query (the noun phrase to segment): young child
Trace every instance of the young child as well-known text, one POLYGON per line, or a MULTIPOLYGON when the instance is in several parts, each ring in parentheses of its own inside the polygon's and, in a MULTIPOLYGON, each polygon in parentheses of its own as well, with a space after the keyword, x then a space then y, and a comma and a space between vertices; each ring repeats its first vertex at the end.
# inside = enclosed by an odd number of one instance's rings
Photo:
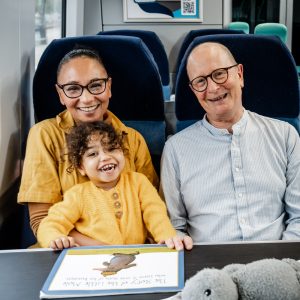
POLYGON ((180 250, 185 245, 187 249, 191 248, 191 241, 186 242, 184 238, 176 235, 176 231, 170 223, 164 203, 151 183, 143 174, 135 172, 122 172, 125 164, 126 150, 123 146, 123 140, 127 136, 116 132, 112 126, 100 121, 99 122, 81 123, 74 127, 66 137, 68 152, 68 158, 71 165, 70 172, 76 167, 83 176, 89 177, 90 181, 73 186, 64 194, 64 200, 52 206, 49 210, 48 216, 43 219, 38 229, 37 236, 38 241, 42 247, 50 247, 54 249, 60 249, 78 246, 73 237, 68 236, 69 232, 74 228, 79 232, 96 240, 98 245, 109 244, 113 245, 126 244, 140 244, 145 243, 148 231, 157 243, 166 243, 168 247, 180 250))

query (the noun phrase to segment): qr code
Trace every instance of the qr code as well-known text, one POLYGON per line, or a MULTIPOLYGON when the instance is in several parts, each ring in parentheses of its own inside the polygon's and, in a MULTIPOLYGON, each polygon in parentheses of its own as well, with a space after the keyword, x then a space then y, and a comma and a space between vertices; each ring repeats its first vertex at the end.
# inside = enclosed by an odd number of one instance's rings
POLYGON ((181 0, 181 14, 184 15, 196 15, 196 0, 181 0))

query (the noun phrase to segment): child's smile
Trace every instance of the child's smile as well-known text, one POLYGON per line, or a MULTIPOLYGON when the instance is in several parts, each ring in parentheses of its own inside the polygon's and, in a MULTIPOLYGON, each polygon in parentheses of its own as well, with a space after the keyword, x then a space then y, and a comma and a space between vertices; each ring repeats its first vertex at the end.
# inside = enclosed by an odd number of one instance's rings
POLYGON ((102 146, 103 138, 100 134, 94 134, 91 138, 88 144, 88 148, 82 157, 81 166, 79 170, 82 175, 88 176, 91 181, 98 187, 106 189, 110 189, 116 185, 119 179, 120 174, 124 168, 125 164, 125 160, 123 152, 121 148, 115 147, 117 148, 106 149, 102 146))

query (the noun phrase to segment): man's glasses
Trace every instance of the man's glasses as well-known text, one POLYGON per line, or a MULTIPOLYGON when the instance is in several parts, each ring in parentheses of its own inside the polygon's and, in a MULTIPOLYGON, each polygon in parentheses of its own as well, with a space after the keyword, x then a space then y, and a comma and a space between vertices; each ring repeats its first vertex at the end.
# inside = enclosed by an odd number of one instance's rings
POLYGON ((222 84, 226 82, 228 78, 228 70, 238 65, 239 64, 234 64, 234 65, 224 68, 220 68, 215 70, 208 75, 204 76, 199 76, 190 81, 189 83, 194 90, 200 92, 202 92, 206 90, 208 83, 207 78, 210 77, 214 82, 218 84, 222 84))
POLYGON ((85 87, 91 94, 96 95, 98 95, 104 92, 106 88, 106 84, 110 77, 106 77, 108 78, 103 78, 95 80, 91 82, 87 85, 85 86, 78 84, 65 84, 61 85, 57 83, 57 86, 62 89, 65 95, 69 98, 77 98, 81 96, 85 87))

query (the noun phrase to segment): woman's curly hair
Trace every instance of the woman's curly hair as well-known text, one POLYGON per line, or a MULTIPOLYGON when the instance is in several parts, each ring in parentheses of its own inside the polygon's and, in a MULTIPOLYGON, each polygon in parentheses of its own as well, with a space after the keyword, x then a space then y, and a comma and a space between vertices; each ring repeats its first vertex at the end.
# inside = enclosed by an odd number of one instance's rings
POLYGON ((124 146, 124 137, 128 134, 124 132, 119 133, 110 125, 102 121, 97 121, 95 122, 87 122, 76 124, 70 131, 66 136, 67 151, 68 159, 71 165, 67 169, 68 172, 72 172, 76 168, 80 167, 84 153, 87 151, 89 142, 93 136, 98 135, 101 141, 101 145, 106 151, 110 151, 114 149, 121 149, 125 154, 127 150, 124 146))

